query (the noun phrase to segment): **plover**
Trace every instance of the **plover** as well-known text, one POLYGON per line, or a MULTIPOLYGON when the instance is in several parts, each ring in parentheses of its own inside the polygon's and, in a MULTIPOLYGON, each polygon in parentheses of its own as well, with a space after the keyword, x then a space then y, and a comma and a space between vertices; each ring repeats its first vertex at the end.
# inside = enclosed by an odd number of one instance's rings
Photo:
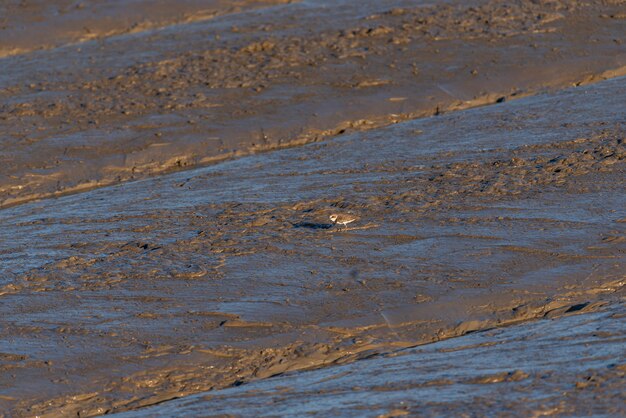
POLYGON ((353 215, 345 214, 347 215, 341 214, 331 214, 329 217, 331 221, 335 224, 339 224, 344 226, 357 220, 359 218, 353 215))

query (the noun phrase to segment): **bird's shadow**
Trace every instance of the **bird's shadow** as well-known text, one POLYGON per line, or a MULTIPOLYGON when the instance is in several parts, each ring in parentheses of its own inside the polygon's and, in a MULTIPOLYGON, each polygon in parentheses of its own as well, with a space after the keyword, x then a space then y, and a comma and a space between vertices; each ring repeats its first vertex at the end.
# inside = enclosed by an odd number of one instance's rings
POLYGON ((308 222, 304 221, 305 222, 299 222, 292 225, 296 228, 320 229, 329 229, 333 227, 334 226, 333 224, 308 222))

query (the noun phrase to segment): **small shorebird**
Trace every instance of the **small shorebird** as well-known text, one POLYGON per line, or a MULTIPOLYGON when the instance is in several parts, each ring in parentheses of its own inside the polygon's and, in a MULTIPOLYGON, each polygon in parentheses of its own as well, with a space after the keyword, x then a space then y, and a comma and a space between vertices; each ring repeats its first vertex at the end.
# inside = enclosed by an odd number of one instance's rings
POLYGON ((339 224, 345 226, 348 224, 358 220, 358 217, 351 215, 335 214, 331 214, 329 217, 331 221, 335 224, 339 224))

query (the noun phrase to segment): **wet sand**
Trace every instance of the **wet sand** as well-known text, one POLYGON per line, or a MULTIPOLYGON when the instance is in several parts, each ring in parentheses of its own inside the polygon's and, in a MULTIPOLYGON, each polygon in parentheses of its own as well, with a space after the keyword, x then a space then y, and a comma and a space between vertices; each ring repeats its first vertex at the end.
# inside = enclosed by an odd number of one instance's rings
MULTIPOLYGON (((275 5, 247 2, 254 10, 216 12, 216 17, 124 35, 102 35, 98 40, 12 55, 0 60, 8 71, 0 74, 3 208, 0 212, 0 369, 0 416, 89 416, 139 409, 166 401, 155 413, 168 414, 171 399, 238 386, 216 395, 216 403, 189 398, 189 414, 216 407, 245 414, 247 404, 222 405, 227 396, 245 393, 247 383, 291 372, 355 363, 374 374, 377 368, 362 359, 428 343, 457 345, 453 337, 541 318, 566 328, 572 312, 608 324, 618 337, 626 276, 626 156, 624 108, 626 81, 622 76, 624 55, 621 4, 581 5, 572 2, 518 3, 506 8, 496 1, 415 6, 399 1, 362 3, 336 2, 330 20, 327 1, 309 1, 275 5), (329 222, 330 213, 356 214, 360 220, 343 228, 329 222)), ((532 375, 528 404, 503 388, 497 401, 523 413, 541 404, 541 387, 568 388, 584 376, 582 369, 570 369, 546 382, 532 375)), ((590 406, 589 399, 604 396, 604 386, 588 384, 583 396, 571 396, 561 414, 611 413, 610 396, 590 406)), ((475 388, 487 401, 470 405, 461 397, 428 408, 433 414, 484 413, 494 393, 475 388)), ((510 346, 524 348, 523 332, 542 333, 531 325, 502 331, 510 346)), ((444 389, 453 392, 481 373, 470 365, 444 389)), ((606 372, 609 388, 618 388, 622 362, 606 372)), ((497 342, 498 331, 462 337, 497 342)), ((608 337, 598 342, 615 359, 614 341, 608 337)), ((464 357, 440 356, 440 360, 461 368, 464 357)), ((583 335, 563 328, 563 338, 586 341, 583 335)), ((442 346, 431 345, 406 355, 419 357, 442 346)), ((316 401, 296 387, 298 403, 316 401)), ((378 414, 376 406, 357 402, 365 413, 378 414)), ((562 351, 553 366, 578 355, 562 351)))

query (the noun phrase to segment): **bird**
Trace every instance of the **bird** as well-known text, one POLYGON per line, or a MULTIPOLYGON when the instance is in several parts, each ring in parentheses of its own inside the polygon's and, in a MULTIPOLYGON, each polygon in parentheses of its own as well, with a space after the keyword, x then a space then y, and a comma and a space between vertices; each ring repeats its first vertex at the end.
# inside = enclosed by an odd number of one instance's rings
POLYGON ((335 214, 331 214, 329 217, 331 221, 335 224, 337 224, 345 226, 359 219, 355 216, 353 215, 335 214))

